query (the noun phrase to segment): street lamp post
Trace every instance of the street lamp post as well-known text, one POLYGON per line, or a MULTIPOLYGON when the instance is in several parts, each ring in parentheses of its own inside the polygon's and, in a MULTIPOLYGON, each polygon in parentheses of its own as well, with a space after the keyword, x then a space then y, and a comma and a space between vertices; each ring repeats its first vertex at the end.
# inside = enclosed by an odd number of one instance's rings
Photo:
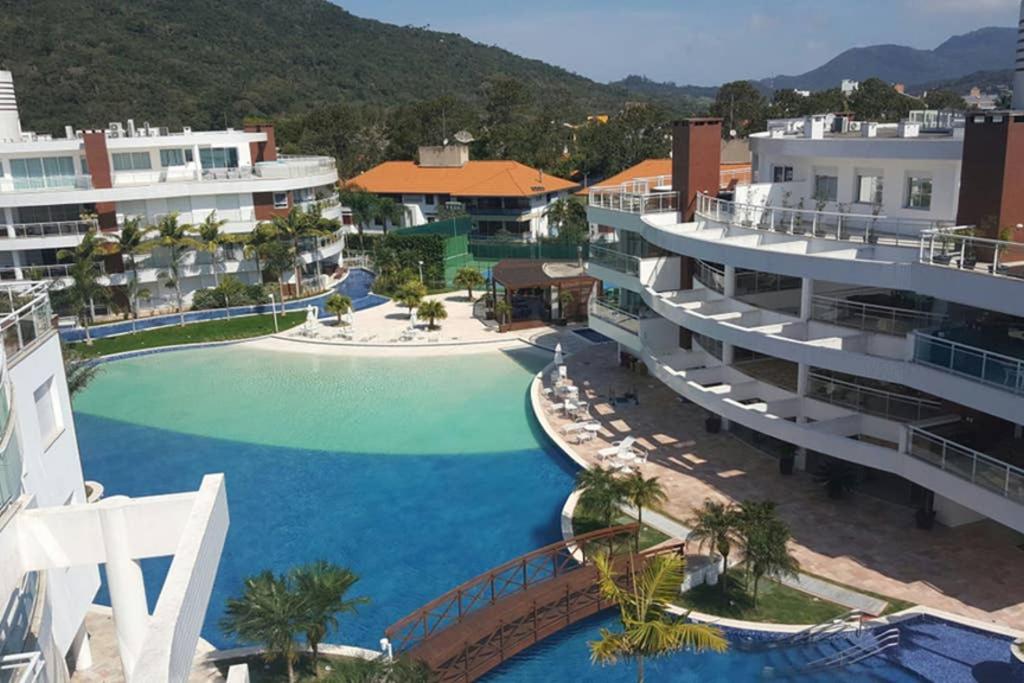
POLYGON ((275 334, 279 332, 279 324, 277 315, 277 311, 275 303, 275 298, 272 292, 268 295, 270 300, 272 309, 272 313, 274 318, 275 334))
POLYGON ((425 282, 424 281, 423 274, 423 266, 424 262, 421 260, 418 261, 419 271, 419 275, 421 283, 425 282))

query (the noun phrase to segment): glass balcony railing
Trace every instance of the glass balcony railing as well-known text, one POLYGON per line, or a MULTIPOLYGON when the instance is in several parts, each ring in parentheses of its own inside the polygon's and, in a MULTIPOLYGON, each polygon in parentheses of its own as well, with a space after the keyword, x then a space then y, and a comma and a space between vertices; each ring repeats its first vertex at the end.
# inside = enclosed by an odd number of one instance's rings
MULTIPOLYGON (((0 512, 10 503, 21 495, 22 456, 18 439, 9 415, 5 415, 5 421, 3 435, 3 447, 0 451, 0 512)), ((6 391, 4 391, 4 400, 6 404, 6 391)))
POLYGON ((656 316, 654 312, 645 307, 635 311, 631 311, 621 308, 613 302, 591 299, 590 315, 639 337, 641 321, 656 316))
POLYGON ((899 394, 840 380, 833 377, 812 373, 809 377, 807 394, 809 398, 853 409, 859 412, 902 422, 915 422, 940 416, 944 413, 940 402, 899 394))
POLYGON ((599 246, 595 244, 590 246, 589 262, 635 277, 639 277, 640 267, 640 258, 615 249, 599 246))
POLYGON ((911 426, 906 451, 908 455, 924 461, 956 476, 1016 502, 1024 504, 1024 470, 969 448, 930 433, 920 428, 911 426))
POLYGON ((812 303, 812 319, 818 321, 861 330, 893 335, 903 336, 915 330, 925 328, 933 328, 944 322, 945 316, 922 311, 862 303, 846 299, 823 296, 814 296, 812 303))
POLYGON ((924 332, 914 331, 913 362, 933 367, 1020 395, 1024 395, 1024 360, 979 348, 924 332))
POLYGON ((54 322, 48 292, 48 282, 17 282, 0 284, 0 329, 8 365, 17 360, 23 351, 37 339, 54 329, 54 322))
POLYGON ((628 213, 640 214, 671 213, 679 210, 679 193, 672 191, 661 191, 640 193, 617 187, 608 188, 596 187, 589 192, 589 206, 628 213))

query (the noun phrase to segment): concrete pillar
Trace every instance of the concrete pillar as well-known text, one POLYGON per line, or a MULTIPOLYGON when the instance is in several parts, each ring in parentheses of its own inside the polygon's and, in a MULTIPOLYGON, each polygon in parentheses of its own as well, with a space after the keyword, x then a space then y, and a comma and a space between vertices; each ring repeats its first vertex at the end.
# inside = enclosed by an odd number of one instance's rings
POLYGON ((23 280, 23 272, 21 267, 24 265, 24 261, 22 257, 22 252, 17 250, 11 251, 12 262, 15 269, 15 280, 23 280))
POLYGON ((93 665, 93 660, 91 650, 90 638, 84 622, 83 622, 71 645, 71 659, 74 664, 76 670, 85 670, 90 669, 93 665))
POLYGON ((800 313, 801 320, 806 321, 810 320, 812 316, 814 289, 814 281, 810 278, 802 278, 800 313))
POLYGON ((736 270, 735 266, 729 265, 724 265, 724 272, 725 279, 724 286, 724 296, 731 298, 735 297, 736 277, 736 270))
POLYGON ((125 511, 118 506, 129 500, 124 496, 116 496, 106 500, 100 517, 106 556, 105 567, 120 655, 126 680, 130 681, 147 632, 149 616, 141 564, 129 555, 127 521, 125 511))
MULTIPOLYGON (((797 391, 796 392, 799 399, 799 404, 797 419, 797 424, 805 424, 807 420, 804 411, 804 398, 807 394, 809 379, 810 366, 803 363, 798 365, 797 391)), ((802 471, 806 469, 806 449, 802 447, 798 447, 796 451, 794 464, 795 468, 802 471)), ((807 281, 805 278, 805 290, 807 281)))

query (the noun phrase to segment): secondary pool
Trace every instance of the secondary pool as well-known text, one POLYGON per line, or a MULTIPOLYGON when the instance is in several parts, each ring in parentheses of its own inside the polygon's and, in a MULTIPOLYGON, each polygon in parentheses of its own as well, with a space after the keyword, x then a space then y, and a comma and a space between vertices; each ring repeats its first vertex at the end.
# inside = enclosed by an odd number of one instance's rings
MULTIPOLYGON (((572 487, 573 467, 547 444, 529 412, 526 390, 533 375, 549 361, 549 354, 535 350, 410 358, 342 357, 267 352, 236 346, 163 353, 110 363, 74 405, 85 476, 103 482, 107 495, 147 495, 195 489, 205 472, 225 472, 232 521, 202 635, 220 648, 231 645, 217 626, 226 599, 239 593, 244 578, 265 569, 282 570, 321 557, 350 567, 362 577, 353 593, 373 600, 327 640, 376 648, 385 627, 458 584, 519 555, 559 539, 559 511, 572 487)), ((1009 657, 1008 644, 925 626, 906 639, 908 661, 886 658, 821 680, 920 681, 941 670, 946 680, 1007 680, 963 677, 965 671, 993 675, 1009 657)), ((488 680, 506 683, 533 681, 629 681, 635 678, 632 667, 592 668, 586 643, 611 616, 605 615, 551 638, 492 673, 488 680)), ((682 654, 650 665, 649 681, 755 681, 766 664, 785 668, 772 654, 735 652, 726 656, 682 654)), ((169 561, 144 562, 149 598, 154 603, 169 561)), ((789 653, 797 661, 814 653, 789 653)))

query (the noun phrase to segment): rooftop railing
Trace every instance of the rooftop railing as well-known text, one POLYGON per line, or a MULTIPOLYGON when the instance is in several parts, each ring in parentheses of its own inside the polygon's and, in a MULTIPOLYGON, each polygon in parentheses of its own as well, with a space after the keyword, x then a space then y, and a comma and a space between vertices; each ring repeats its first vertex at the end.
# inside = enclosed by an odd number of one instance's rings
POLYGON ((589 252, 589 262, 632 276, 639 276, 640 268, 640 258, 615 249, 591 244, 589 252))
POLYGON ((679 210, 679 194, 673 191, 655 192, 631 192, 623 188, 615 187, 610 188, 596 187, 589 192, 589 202, 590 206, 616 211, 643 215, 650 214, 675 212, 679 210))
POLYGON ((1024 360, 964 344, 921 331, 914 331, 913 361, 919 364, 931 366, 1020 395, 1024 395, 1024 360))
POLYGON ((958 477, 1016 502, 1024 504, 1024 470, 992 457, 931 433, 919 427, 908 426, 909 434, 907 441, 906 453, 911 456, 937 467, 958 477))
POLYGON ((953 226, 951 222, 889 217, 881 215, 811 210, 785 206, 742 203, 720 199, 701 193, 697 197, 696 215, 704 219, 735 226, 795 235, 803 235, 835 240, 901 246, 919 246, 926 232, 946 226, 953 226))
POLYGON ((92 189, 92 179, 90 175, 65 175, 63 176, 28 177, 19 177, 11 176, 0 178, 0 192, 48 191, 92 189))
POLYGON ((0 328, 8 365, 18 359, 24 350, 36 340, 54 328, 54 322, 48 292, 49 284, 45 282, 19 282, 15 284, 0 284, 0 328))
POLYGON ((927 264, 984 273, 991 275, 1024 279, 1024 244, 1010 241, 976 237, 971 234, 972 228, 966 227, 954 227, 929 230, 923 233, 919 250, 919 262, 927 264))
POLYGON ((917 329, 936 327, 946 321, 946 316, 922 311, 862 303, 845 299, 818 295, 813 297, 811 316, 813 320, 866 331, 902 336, 917 329))
POLYGON ((98 222, 94 220, 74 220, 70 221, 56 221, 25 223, 17 223, 0 226, 0 239, 7 238, 39 238, 69 236, 82 236, 90 230, 98 229, 98 222))
POLYGON ((863 413, 904 422, 914 422, 944 415, 941 402, 886 391, 841 380, 817 373, 810 373, 807 397, 853 409, 863 413))

